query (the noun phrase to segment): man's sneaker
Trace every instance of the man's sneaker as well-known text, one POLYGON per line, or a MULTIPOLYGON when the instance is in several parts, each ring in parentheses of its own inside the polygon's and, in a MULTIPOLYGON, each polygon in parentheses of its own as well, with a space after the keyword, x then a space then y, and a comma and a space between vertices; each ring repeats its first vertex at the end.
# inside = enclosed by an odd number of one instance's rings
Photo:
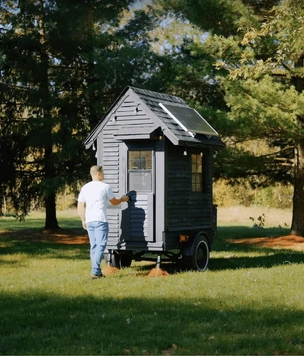
POLYGON ((92 274, 90 278, 93 279, 99 279, 105 277, 103 274, 98 275, 92 274))

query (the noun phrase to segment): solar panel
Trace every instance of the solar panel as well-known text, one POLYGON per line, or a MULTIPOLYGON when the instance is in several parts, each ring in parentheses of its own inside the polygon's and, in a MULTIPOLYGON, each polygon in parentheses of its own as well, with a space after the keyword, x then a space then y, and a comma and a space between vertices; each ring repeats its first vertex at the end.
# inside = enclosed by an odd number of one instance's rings
POLYGON ((185 131, 189 133, 193 136, 197 133, 202 134, 209 136, 217 136, 219 135, 213 128, 195 109, 188 107, 179 106, 170 104, 165 104, 159 103, 162 109, 170 115, 185 131))

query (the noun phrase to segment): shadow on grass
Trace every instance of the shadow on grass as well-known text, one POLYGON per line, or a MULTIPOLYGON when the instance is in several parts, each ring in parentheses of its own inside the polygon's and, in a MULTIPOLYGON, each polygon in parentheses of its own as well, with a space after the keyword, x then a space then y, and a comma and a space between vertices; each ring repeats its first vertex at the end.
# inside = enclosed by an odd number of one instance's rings
POLYGON ((87 260, 89 257, 89 245, 68 245, 55 243, 45 242, 41 241, 37 242, 22 240, 13 240, 6 238, 0 240, 0 265, 9 263, 9 262, 1 260, 1 255, 13 255, 18 254, 30 256, 37 256, 37 258, 42 258, 47 257, 47 258, 70 259, 78 259, 87 260))
POLYGON ((288 235, 291 229, 281 228, 253 228, 241 226, 231 226, 227 227, 218 227, 218 237, 215 242, 212 251, 230 253, 224 257, 212 257, 209 264, 209 269, 214 271, 218 270, 246 268, 269 268, 280 265, 289 264, 298 264, 303 263, 303 252, 296 251, 292 251, 288 249, 276 249, 258 246, 251 244, 236 244, 226 241, 230 239, 238 239, 264 237, 276 237, 288 235), (253 256, 252 253, 257 253, 257 256, 253 256), (244 256, 247 252, 249 256, 244 256))
MULTIPOLYGON (((278 250, 247 244, 234 244, 227 241, 229 239, 233 239, 261 237, 270 237, 287 235, 289 231, 288 229, 271 228, 257 229, 241 226, 231 226, 227 227, 218 227, 218 236, 214 243, 213 248, 213 252, 229 252, 229 255, 222 257, 213 257, 211 252, 211 258, 209 264, 209 270, 214 271, 221 270, 247 268, 258 268, 260 267, 269 268, 280 265, 298 263, 303 263, 303 252, 292 251, 288 250, 278 250), (253 256, 251 252, 258 252, 257 256, 253 256)), ((20 232, 7 232, 5 233, 0 233, 0 264, 9 264, 13 263, 1 260, 1 255, 6 254, 24 254, 34 256, 64 259, 80 259, 87 260, 89 245, 65 245, 54 242, 30 240, 31 233, 28 232, 29 238, 19 239, 16 238, 20 232)), ((170 274, 174 274, 185 271, 184 267, 179 263, 173 263, 163 257, 162 269, 170 274)), ((137 270, 151 270, 151 263, 150 265, 136 266, 137 270)), ((156 266, 156 254, 153 258, 156 266)), ((34 234, 38 231, 34 229, 34 234)))
MULTIPOLYGON (((304 256, 303 252, 290 251, 286 250, 278 250, 274 251, 269 249, 265 249, 248 247, 245 252, 252 252, 257 249, 263 255, 255 256, 249 255, 244 257, 244 250, 240 249, 243 253, 238 255, 237 249, 232 254, 225 257, 215 257, 211 256, 208 267, 209 271, 231 270, 259 268, 270 268, 281 265, 300 264, 304 264, 304 256)), ((181 263, 170 262, 166 261, 161 264, 161 270, 168 272, 170 276, 182 272, 188 272, 181 263)), ((140 272, 149 271, 157 265, 146 264, 130 268, 135 268, 140 272)))
POLYGON ((271 307, 271 301, 267 300, 262 308, 253 301, 247 307, 246 302, 228 306, 224 299, 215 304, 213 300, 203 296, 190 301, 184 295, 165 299, 128 297, 121 299, 114 299, 102 295, 98 298, 90 296, 70 298, 33 291, 19 296, 1 293, 0 298, 1 309, 0 314, 0 355, 38 354, 59 355, 83 355, 88 354, 93 355, 154 354, 180 354, 211 354, 304 354, 303 324, 304 312, 283 306, 278 314, 277 308, 271 307))
POLYGON ((225 239, 238 239, 260 237, 275 237, 288 235, 291 229, 274 227, 272 228, 254 228, 246 226, 221 226, 217 228, 217 238, 215 242, 215 246, 219 245, 221 247, 223 242, 225 244, 225 239))
POLYGON ((246 257, 242 256, 241 257, 236 254, 233 254, 225 258, 223 256, 222 258, 216 257, 210 259, 209 265, 208 269, 212 271, 227 270, 232 270, 248 268, 271 268, 276 266, 294 264, 303 264, 304 260, 303 253, 299 252, 277 251, 272 254, 269 253, 269 249, 266 250, 264 256, 250 256, 246 257))
MULTIPOLYGON (((5 230, 16 231, 20 231, 28 229, 39 230, 43 229, 45 222, 44 218, 38 218, 26 217, 26 219, 21 221, 15 218, 11 217, 10 218, 6 217, 0 217, 0 221, 1 229, 5 230)), ((72 218, 68 217, 66 218, 62 217, 57 219, 60 227, 64 229, 76 229, 80 227, 81 223, 78 218, 72 218)))

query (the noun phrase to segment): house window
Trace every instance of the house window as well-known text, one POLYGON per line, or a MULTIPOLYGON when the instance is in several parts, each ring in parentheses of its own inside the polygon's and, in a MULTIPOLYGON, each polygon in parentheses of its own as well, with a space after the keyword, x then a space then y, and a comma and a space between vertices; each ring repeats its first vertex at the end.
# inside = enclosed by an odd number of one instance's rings
POLYGON ((128 152, 128 189, 129 191, 133 190, 138 191, 152 191, 152 150, 133 150, 128 152))
POLYGON ((202 160, 202 156, 199 154, 191 154, 191 160, 192 166, 191 164, 192 182, 192 192, 202 192, 203 190, 203 177, 202 160))

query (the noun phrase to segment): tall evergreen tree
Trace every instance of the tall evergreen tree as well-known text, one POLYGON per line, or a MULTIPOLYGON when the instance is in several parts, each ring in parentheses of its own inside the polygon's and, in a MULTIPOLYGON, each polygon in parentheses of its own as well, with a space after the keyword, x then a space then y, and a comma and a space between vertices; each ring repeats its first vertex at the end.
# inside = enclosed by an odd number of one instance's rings
MULTIPOLYGON (((303 134, 304 102, 303 84, 304 74, 303 62, 304 56, 304 39, 302 32, 304 21, 304 9, 302 0, 261 1, 253 0, 170 0, 161 2, 166 10, 172 11, 178 16, 189 21, 208 34, 201 43, 191 43, 187 48, 190 53, 200 61, 201 56, 208 56, 214 68, 218 70, 213 80, 222 91, 227 107, 220 115, 214 115, 214 119, 219 119, 215 126, 227 137, 228 147, 233 148, 237 143, 255 140, 267 140, 271 149, 269 155, 254 158, 243 143, 242 150, 226 150, 231 153, 222 162, 222 173, 227 177, 255 177, 256 182, 279 181, 290 181, 294 184, 293 215, 291 233, 304 237, 304 221, 302 217, 304 209, 304 138, 303 134)), ((203 70, 200 77, 198 72, 197 77, 204 78, 206 74, 203 70)), ((216 105, 210 109, 217 109, 216 105)))
POLYGON ((127 84, 144 85, 158 68, 160 59, 149 50, 148 33, 154 25, 153 14, 142 11, 138 11, 124 19, 133 0, 118 0, 114 2, 109 0, 3 0, 0 4, 0 108, 0 156, 1 172, 6 172, 0 176, 0 203, 4 196, 11 199, 16 211, 21 217, 25 216, 34 204, 45 207, 46 214, 45 229, 59 228, 56 213, 56 195, 68 185, 75 185, 78 180, 87 176, 88 167, 96 159, 84 151, 82 142, 116 97, 127 84))

